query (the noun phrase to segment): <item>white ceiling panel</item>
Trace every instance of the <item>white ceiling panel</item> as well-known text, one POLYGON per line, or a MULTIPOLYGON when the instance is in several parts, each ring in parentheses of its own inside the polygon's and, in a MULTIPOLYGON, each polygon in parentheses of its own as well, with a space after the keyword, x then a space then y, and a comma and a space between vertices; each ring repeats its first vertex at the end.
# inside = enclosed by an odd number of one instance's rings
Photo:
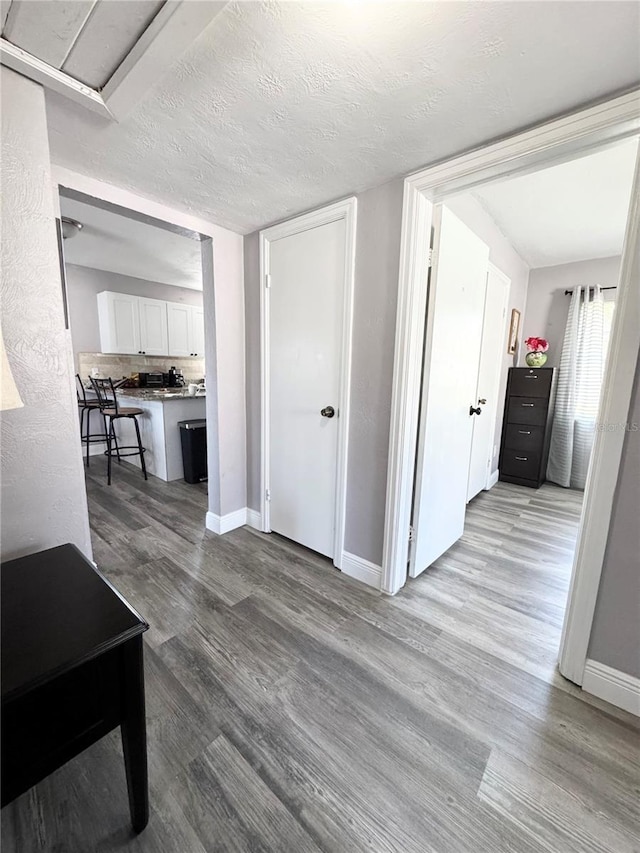
POLYGON ((117 213, 75 200, 61 197, 60 204, 62 215, 79 221, 83 226, 82 230, 64 243, 65 262, 72 264, 88 267, 170 285, 202 290, 201 255, 201 244, 198 240, 176 234, 159 227, 132 219, 117 213))
POLYGON ((164 4, 164 0, 128 0, 122 3, 115 0, 99 0, 62 68, 65 73, 96 89, 102 88, 108 81, 164 4))
POLYGON ((532 268, 542 267, 620 254, 622 250, 638 144, 636 139, 579 159, 507 181, 492 184, 473 192, 516 250, 532 268))
MULTIPOLYGON (((8 41, 56 68, 60 68, 93 8, 95 0, 22 0, 13 0, 7 18, 2 34, 8 41)), ((126 6, 126 3, 116 4, 126 6)))

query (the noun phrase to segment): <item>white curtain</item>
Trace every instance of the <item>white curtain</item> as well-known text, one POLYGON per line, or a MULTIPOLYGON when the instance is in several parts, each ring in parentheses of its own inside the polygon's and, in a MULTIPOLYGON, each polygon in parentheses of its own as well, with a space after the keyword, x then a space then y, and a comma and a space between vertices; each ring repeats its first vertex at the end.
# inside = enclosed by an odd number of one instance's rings
POLYGON ((601 287, 591 288, 575 287, 572 294, 559 369, 546 479, 565 487, 584 489, 595 432, 614 303, 605 301, 601 287))

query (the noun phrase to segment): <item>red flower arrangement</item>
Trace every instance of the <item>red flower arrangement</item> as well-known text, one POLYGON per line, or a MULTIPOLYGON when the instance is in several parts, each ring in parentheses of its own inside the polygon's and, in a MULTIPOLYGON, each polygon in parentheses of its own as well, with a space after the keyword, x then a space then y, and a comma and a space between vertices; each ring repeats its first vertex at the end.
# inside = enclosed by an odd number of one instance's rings
POLYGON ((531 352, 538 352, 543 353, 547 351, 549 347, 548 341, 546 339, 539 337, 530 337, 525 340, 525 344, 527 348, 531 352))

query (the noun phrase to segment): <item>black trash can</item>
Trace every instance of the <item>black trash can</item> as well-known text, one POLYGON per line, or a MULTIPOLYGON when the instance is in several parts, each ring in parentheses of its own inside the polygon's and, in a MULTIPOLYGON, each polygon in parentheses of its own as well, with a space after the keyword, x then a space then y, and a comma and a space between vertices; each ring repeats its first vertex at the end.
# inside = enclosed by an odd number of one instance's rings
POLYGON ((208 480, 207 461, 206 419, 195 419, 177 422, 180 429, 185 482, 192 484, 208 480))

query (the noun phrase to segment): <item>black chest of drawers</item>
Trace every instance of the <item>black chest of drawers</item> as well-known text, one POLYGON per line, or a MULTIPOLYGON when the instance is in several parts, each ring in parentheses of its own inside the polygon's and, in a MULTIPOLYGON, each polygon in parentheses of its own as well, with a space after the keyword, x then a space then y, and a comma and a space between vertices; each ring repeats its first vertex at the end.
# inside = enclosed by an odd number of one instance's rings
POLYGON ((508 377, 502 434, 499 468, 499 478, 503 481, 538 488, 545 481, 553 408, 556 368, 527 368, 510 368, 508 377))

